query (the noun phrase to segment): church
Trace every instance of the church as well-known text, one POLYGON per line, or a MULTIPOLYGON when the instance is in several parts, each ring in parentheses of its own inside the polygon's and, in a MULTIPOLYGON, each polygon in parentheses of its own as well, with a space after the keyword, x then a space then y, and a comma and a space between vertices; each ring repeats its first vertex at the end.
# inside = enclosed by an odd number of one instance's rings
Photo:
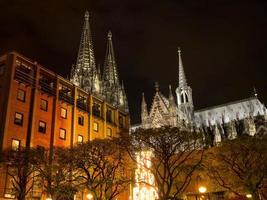
POLYGON ((160 91, 158 83, 155 84, 155 93, 151 107, 149 112, 148 109, 144 93, 142 97, 141 112, 141 124, 139 125, 132 126, 132 130, 138 128, 142 128, 146 129, 151 128, 157 128, 163 126, 186 127, 192 129, 206 132, 207 128, 213 132, 213 143, 219 143, 223 138, 234 139, 238 134, 236 127, 237 123, 242 122, 243 127, 243 131, 252 136, 256 134, 256 126, 254 122, 255 118, 260 117, 266 117, 267 109, 259 100, 255 91, 255 96, 237 101, 198 110, 194 110, 194 106, 192 94, 192 89, 187 81, 181 55, 181 50, 179 47, 178 51, 179 73, 179 82, 175 92, 177 101, 175 99, 171 86, 169 86, 169 97, 165 97, 160 91))

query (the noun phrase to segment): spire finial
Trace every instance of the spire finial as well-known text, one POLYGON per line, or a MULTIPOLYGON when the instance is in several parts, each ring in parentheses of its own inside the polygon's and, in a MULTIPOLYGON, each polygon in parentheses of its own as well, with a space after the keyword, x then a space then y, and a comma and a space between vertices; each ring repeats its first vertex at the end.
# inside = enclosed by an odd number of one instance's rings
POLYGON ((255 87, 253 87, 253 92, 255 97, 257 98, 258 95, 255 87))
POLYGON ((159 83, 157 82, 155 82, 155 89, 157 93, 159 90, 159 83))
POLYGON ((88 20, 90 15, 88 11, 86 11, 84 17, 87 21, 88 20))
POLYGON ((108 34, 108 39, 111 40, 112 38, 112 33, 109 29, 108 34))

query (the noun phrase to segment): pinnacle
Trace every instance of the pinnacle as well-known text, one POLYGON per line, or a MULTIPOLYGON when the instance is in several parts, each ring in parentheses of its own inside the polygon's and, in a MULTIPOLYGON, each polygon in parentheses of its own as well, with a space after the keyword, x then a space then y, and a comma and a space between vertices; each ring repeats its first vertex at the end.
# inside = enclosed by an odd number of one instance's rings
POLYGON ((112 38, 112 34, 110 30, 108 32, 108 39, 111 39, 112 38))
POLYGON ((86 11, 84 17, 85 19, 89 19, 89 13, 90 12, 86 11))

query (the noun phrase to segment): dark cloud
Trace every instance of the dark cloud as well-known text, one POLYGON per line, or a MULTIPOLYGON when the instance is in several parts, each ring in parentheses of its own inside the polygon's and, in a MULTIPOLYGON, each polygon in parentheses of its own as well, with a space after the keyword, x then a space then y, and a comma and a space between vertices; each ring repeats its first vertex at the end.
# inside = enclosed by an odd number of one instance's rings
POLYGON ((265 55, 267 48, 267 1, 225 0, 138 0, 133 1, 117 0, 110 1, 106 0, 56 0, 39 1, 33 0, 1 0, 0 5, 1 9, 0 16, 0 53, 15 49, 26 56, 36 60, 46 67, 66 77, 72 65, 76 59, 85 9, 91 11, 91 25, 97 62, 102 65, 105 52, 107 31, 111 29, 113 33, 114 45, 120 76, 124 80, 128 96, 132 119, 134 123, 139 121, 141 92, 145 92, 149 104, 153 96, 155 81, 159 81, 163 93, 168 94, 168 84, 172 84, 175 89, 178 83, 177 46, 181 46, 184 65, 188 81, 193 90, 194 105, 196 109, 243 98, 250 96, 254 85, 258 90, 259 96, 262 101, 267 101, 267 83, 266 79, 267 67, 267 59, 265 55))

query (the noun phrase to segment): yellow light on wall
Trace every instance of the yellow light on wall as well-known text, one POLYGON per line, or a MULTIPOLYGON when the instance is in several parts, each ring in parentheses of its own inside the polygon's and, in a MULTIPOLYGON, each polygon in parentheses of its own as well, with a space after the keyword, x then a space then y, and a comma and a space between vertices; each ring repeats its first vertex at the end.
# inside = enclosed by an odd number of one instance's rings
POLYGON ((200 193, 205 193, 207 190, 207 188, 203 186, 200 186, 202 187, 198 187, 200 188, 198 189, 200 193))
POLYGON ((252 198, 252 195, 250 194, 246 194, 247 199, 248 198, 252 198))

